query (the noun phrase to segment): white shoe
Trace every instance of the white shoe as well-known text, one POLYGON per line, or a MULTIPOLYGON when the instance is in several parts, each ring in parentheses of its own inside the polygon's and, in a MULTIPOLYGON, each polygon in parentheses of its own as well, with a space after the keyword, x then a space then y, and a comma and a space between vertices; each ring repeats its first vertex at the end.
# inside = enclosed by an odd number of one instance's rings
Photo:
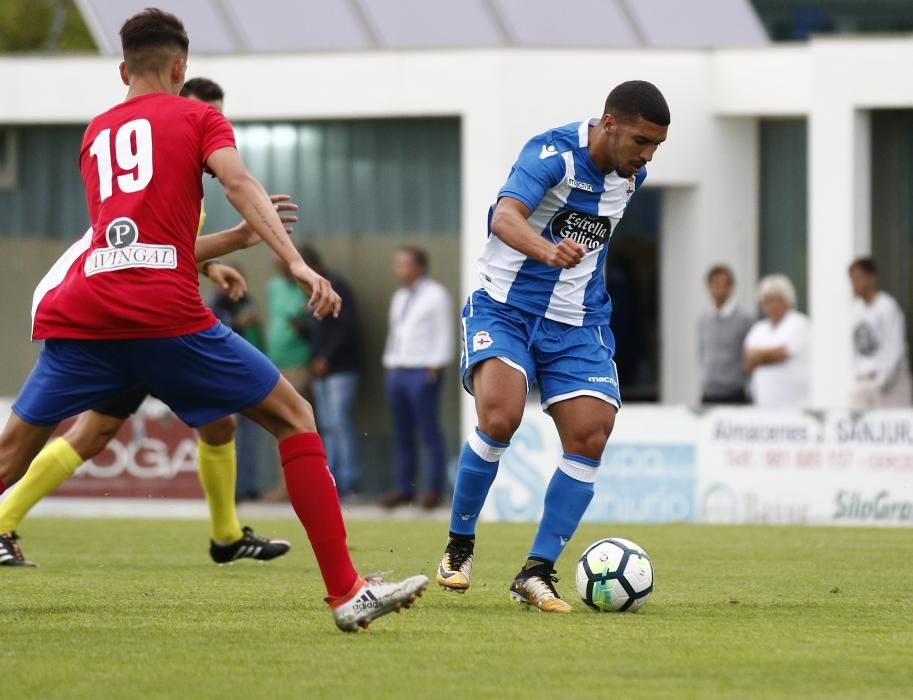
POLYGON ((510 588, 510 598, 526 607, 535 607, 544 612, 570 613, 574 608, 560 598, 554 585, 558 580, 554 571, 548 565, 544 565, 522 570, 513 581, 510 588))
POLYGON ((436 578, 437 583, 444 589, 464 594, 470 585, 473 554, 473 544, 463 544, 450 540, 440 562, 436 578))
MULTIPOLYGON (((399 612, 401 608, 410 608, 428 586, 428 578, 423 575, 417 575, 398 582, 384 582, 382 574, 376 574, 365 578, 362 586, 343 602, 335 606, 332 611, 337 626, 341 631, 356 632, 360 628, 366 628, 375 619, 391 612, 399 612)), ((327 598, 327 602, 333 603, 327 598)))

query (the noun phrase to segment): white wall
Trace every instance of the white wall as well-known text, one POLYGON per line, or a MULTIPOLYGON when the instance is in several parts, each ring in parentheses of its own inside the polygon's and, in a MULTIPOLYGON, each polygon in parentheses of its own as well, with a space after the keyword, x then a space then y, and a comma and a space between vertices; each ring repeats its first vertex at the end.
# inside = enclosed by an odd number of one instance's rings
MULTIPOLYGON (((436 115, 454 115, 462 118, 462 257, 464 292, 476 287, 475 259, 485 236, 485 212, 525 139, 549 127, 598 114, 607 92, 618 82, 635 77, 654 81, 667 95, 673 119, 668 138, 649 169, 648 185, 669 188, 664 199, 662 269, 663 400, 689 403, 697 398, 694 318, 704 301, 703 273, 711 263, 723 261, 736 267, 742 300, 749 304, 757 266, 758 194, 757 117, 806 115, 809 119, 809 294, 813 328, 813 402, 819 406, 840 406, 849 390, 850 329, 846 308, 851 298, 844 270, 853 255, 869 249, 866 110, 877 107, 913 107, 913 82, 902 78, 903 67, 913 65, 913 38, 815 40, 807 44, 731 50, 468 50, 190 58, 191 75, 208 75, 223 84, 229 96, 226 113, 234 120, 436 115)), ((101 57, 29 58, 0 58, 0 123, 81 123, 123 96, 115 61, 101 57)))

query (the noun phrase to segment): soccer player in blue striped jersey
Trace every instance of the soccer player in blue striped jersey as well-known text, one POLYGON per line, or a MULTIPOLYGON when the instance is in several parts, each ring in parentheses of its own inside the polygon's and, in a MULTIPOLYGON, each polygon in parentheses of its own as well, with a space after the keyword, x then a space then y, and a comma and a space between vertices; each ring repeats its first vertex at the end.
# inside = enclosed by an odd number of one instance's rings
POLYGON ((479 261, 481 288, 471 294, 462 313, 462 376, 464 388, 475 397, 478 424, 461 451, 453 501, 448 544, 440 563, 436 581, 444 588, 463 593, 469 587, 477 519, 497 471, 499 461, 520 424, 530 388, 538 382, 542 406, 555 422, 564 452, 546 490, 544 512, 526 562, 510 586, 511 598, 548 612, 569 612, 573 609, 556 594, 554 565, 593 497, 596 474, 621 401, 614 361, 615 340, 610 329, 611 301, 605 287, 604 270, 608 243, 630 200, 646 177, 646 166, 666 137, 671 116, 665 98, 652 83, 631 80, 615 87, 606 100, 602 117, 559 127, 534 137, 525 145, 489 213, 489 236, 479 261))

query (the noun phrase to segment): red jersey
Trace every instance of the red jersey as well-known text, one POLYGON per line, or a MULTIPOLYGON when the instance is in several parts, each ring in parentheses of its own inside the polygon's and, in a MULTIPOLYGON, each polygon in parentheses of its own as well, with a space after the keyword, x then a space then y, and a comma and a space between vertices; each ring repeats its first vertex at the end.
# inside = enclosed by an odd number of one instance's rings
POLYGON ((217 322, 201 300, 194 250, 200 217, 202 178, 207 158, 220 147, 236 147, 232 127, 217 110, 201 102, 157 92, 133 98, 92 119, 83 138, 79 161, 92 228, 60 258, 40 283, 33 298, 33 338, 127 339, 180 336, 205 330, 217 322))

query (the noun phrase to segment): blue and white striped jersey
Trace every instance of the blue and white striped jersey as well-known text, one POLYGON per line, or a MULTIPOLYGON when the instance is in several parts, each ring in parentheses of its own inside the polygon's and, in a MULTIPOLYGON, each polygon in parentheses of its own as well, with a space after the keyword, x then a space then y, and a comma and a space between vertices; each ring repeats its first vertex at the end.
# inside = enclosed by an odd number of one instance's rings
POLYGON ((490 232, 493 205, 489 213, 489 237, 478 262, 482 286, 493 299, 553 320, 576 326, 609 324, 612 302, 605 288, 604 271, 607 246, 629 200, 646 177, 646 167, 641 168, 633 178, 625 179, 612 172, 606 176, 592 161, 587 151, 589 126, 599 120, 589 120, 559 127, 534 137, 525 145, 497 197, 512 197, 526 205, 532 213, 528 220, 535 230, 554 244, 567 237, 589 249, 580 263, 572 269, 552 268, 510 247, 490 232))

